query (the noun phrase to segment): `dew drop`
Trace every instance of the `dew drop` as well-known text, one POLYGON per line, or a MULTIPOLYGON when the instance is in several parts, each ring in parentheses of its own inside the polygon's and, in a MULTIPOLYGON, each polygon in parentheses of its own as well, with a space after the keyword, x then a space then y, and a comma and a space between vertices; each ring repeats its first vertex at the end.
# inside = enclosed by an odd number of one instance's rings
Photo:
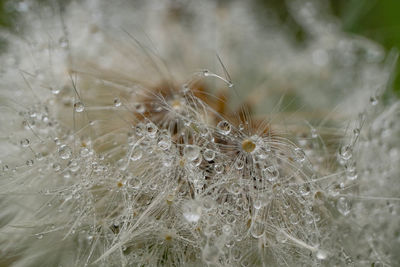
POLYGON ((74 105, 74 110, 79 113, 84 111, 84 107, 83 103, 80 102, 76 102, 74 105))
POLYGON ((89 155, 90 151, 88 148, 84 147, 80 149, 80 153, 81 157, 87 157, 89 155))
POLYGON ((301 162, 305 161, 305 157, 306 158, 304 150, 300 148, 295 148, 295 155, 296 161, 301 162))
POLYGON ((114 101, 113 102, 115 107, 120 107, 122 104, 119 98, 114 98, 114 101))
POLYGON ((236 183, 232 183, 229 188, 230 188, 231 193, 232 193, 236 195, 240 193, 241 192, 241 188, 240 184, 236 183))
POLYGON ((169 136, 165 135, 160 135, 158 139, 158 144, 157 142, 158 147, 159 147, 163 150, 168 150, 171 146, 171 140, 169 136))
POLYGON ((346 176, 348 180, 353 181, 357 179, 358 177, 357 169, 356 166, 355 162, 351 162, 345 165, 346 171, 346 176))
POLYGON ((143 113, 146 111, 146 106, 142 103, 136 103, 134 107, 136 111, 137 112, 142 114, 143 113))
POLYGON ((26 163, 27 166, 33 166, 34 162, 31 158, 30 160, 27 160, 26 163))
POLYGON ((193 161, 198 158, 198 157, 200 153, 200 148, 198 146, 194 145, 187 145, 184 147, 184 151, 183 151, 185 156, 188 160, 193 161))
POLYGON ((72 155, 72 152, 70 147, 66 145, 63 145, 59 147, 58 151, 60 158, 65 160, 69 159, 72 155))
POLYGON ((264 224, 256 221, 257 222, 253 222, 253 223, 250 230, 251 235, 255 238, 257 238, 257 239, 262 237, 264 233, 264 224))
POLYGON ((57 172, 61 169, 61 165, 57 163, 53 163, 52 168, 55 169, 53 170, 57 172))
POLYGON ((28 139, 23 139, 20 141, 20 145, 23 147, 28 147, 30 143, 30 140, 28 139))
POLYGON ((133 161, 136 161, 142 158, 143 152, 143 150, 139 147, 137 146, 133 148, 130 159, 133 161))
POLYGON ((35 154, 35 156, 36 160, 40 161, 44 159, 42 158, 44 158, 42 153, 39 152, 35 154))
POLYGON ((218 132, 224 135, 228 135, 231 131, 231 126, 228 121, 222 120, 224 121, 220 121, 217 125, 218 132))
POLYGON ((314 128, 312 128, 311 131, 311 137, 315 139, 316 138, 318 137, 318 133, 316 129, 314 128))
POLYGON ((61 48, 67 48, 68 46, 68 39, 64 36, 59 39, 59 44, 61 48))
POLYGON ((61 90, 58 88, 51 88, 51 90, 52 94, 57 95, 59 94, 61 90))
POLYGON ((342 146, 339 150, 339 156, 340 156, 342 160, 346 161, 350 159, 351 157, 352 159, 352 148, 350 146, 346 145, 347 146, 342 146))
POLYGON ((240 159, 237 159, 235 163, 235 167, 238 171, 239 170, 243 169, 245 164, 244 160, 240 159))
POLYGON ((262 206, 262 201, 258 199, 254 201, 253 205, 256 210, 259 210, 262 206))
POLYGON ((203 153, 203 156, 206 161, 211 161, 215 158, 215 154, 214 150, 210 149, 206 149, 203 153))
POLYGON ((289 221, 292 225, 296 225, 299 221, 299 220, 296 214, 291 214, 289 217, 289 221))
POLYGON ((267 176, 267 180, 270 182, 272 182, 276 181, 279 176, 279 172, 275 166, 273 165, 270 166, 265 169, 266 171, 267 176))
POLYGON ((195 201, 188 201, 183 207, 183 215, 186 220, 191 223, 196 223, 200 219, 202 212, 202 208, 200 204, 195 201))
POLYGON ((152 122, 148 122, 146 125, 146 132, 149 137, 154 138, 156 135, 158 130, 156 125, 153 123, 152 122))
POLYGON ((202 258, 205 263, 210 264, 216 264, 218 260, 219 256, 219 249, 214 245, 212 245, 206 244, 202 251, 202 258))
POLYGON ((320 260, 324 260, 328 257, 328 253, 324 250, 320 249, 318 249, 316 253, 316 258, 320 260))
POLYGON ((340 197, 337 202, 336 205, 337 209, 342 215, 347 216, 350 212, 351 208, 351 204, 349 200, 348 199, 344 197, 340 197))
POLYGON ((221 174, 224 170, 224 166, 221 164, 215 164, 214 166, 214 170, 215 170, 217 174, 221 174))
POLYGON ((9 171, 9 166, 7 165, 3 165, 2 168, 3 172, 5 172, 9 171))
POLYGON ((378 98, 376 96, 371 96, 370 99, 371 106, 372 105, 374 106, 378 104, 378 98))
POLYGON ((280 232, 276 233, 275 237, 278 243, 284 243, 286 242, 288 238, 287 237, 284 233, 280 232))
POLYGON ((230 235, 232 231, 232 227, 229 225, 224 225, 222 228, 222 232, 226 235, 230 235))
POLYGON ((37 239, 42 239, 43 237, 43 235, 41 234, 37 234, 35 235, 37 239))

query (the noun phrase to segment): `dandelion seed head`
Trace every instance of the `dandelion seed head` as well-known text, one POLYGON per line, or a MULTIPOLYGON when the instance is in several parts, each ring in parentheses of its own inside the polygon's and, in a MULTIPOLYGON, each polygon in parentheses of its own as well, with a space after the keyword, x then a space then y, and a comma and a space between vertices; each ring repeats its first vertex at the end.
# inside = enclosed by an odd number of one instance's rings
POLYGON ((294 48, 285 31, 269 30, 266 37, 251 14, 248 4, 237 1, 217 5, 212 1, 187 5, 152 1, 111 4, 106 1, 65 4, 65 10, 54 18, 49 6, 44 17, 35 17, 35 4, 18 6, 31 22, 23 39, 10 35, 11 49, 2 56, 1 109, 1 191, 0 264, 64 266, 78 265, 165 266, 263 266, 364 265, 395 264, 399 262, 394 249, 398 243, 399 208, 396 182, 399 172, 398 118, 399 106, 397 102, 385 105, 378 88, 388 87, 391 61, 383 63, 383 49, 369 41, 345 35, 333 21, 315 1, 290 1, 286 4, 298 23, 312 37, 303 49, 294 48), (295 111, 287 110, 282 93, 295 96, 295 111), (216 36, 222 54, 216 58, 212 44, 216 36), (230 35, 232 22, 237 22, 238 31, 230 35), (139 22, 146 27, 144 36, 137 28, 139 22), (186 25, 171 16, 171 12, 180 16, 186 25), (93 16, 87 16, 86 10, 94 10, 93 16), (239 99, 245 99, 241 105, 234 105, 239 99), (256 36, 261 42, 249 42, 256 36))

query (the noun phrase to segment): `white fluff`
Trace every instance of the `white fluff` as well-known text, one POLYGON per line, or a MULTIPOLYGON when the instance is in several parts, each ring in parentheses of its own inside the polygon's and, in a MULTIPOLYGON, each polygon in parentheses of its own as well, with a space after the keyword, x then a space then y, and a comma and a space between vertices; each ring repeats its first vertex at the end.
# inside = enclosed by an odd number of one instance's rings
POLYGON ((400 262, 397 251, 400 246, 399 193, 400 126, 398 101, 384 103, 382 95, 389 90, 396 54, 386 54, 379 45, 360 37, 346 35, 321 1, 287 1, 288 9, 308 36, 300 47, 273 15, 258 21, 251 4, 240 1, 218 3, 213 1, 88 1, 46 5, 25 1, 14 6, 24 12, 23 34, 2 33, 9 42, 8 50, 1 55, 0 108, 0 164, 0 265, 9 266, 367 266, 397 266, 400 262), (253 109, 253 114, 229 112, 244 102, 253 109), (225 114, 221 113, 222 97, 232 97, 225 114))

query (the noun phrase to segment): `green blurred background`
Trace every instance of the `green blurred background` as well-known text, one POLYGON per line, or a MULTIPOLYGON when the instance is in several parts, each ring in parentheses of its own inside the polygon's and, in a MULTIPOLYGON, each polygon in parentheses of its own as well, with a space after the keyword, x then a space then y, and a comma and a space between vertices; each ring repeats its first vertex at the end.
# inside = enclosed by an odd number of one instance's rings
MULTIPOLYGON (((333 10, 337 16, 341 19, 344 31, 359 34, 367 37, 383 45, 387 51, 394 48, 400 51, 400 0, 331 0, 333 10)), ((393 86, 397 96, 400 96, 400 68, 398 63, 397 66, 394 84, 393 86)))
MULTIPOLYGON (((343 30, 347 32, 362 35, 383 45, 387 51, 394 48, 400 50, 400 0, 328 0, 333 12, 339 19, 342 23, 343 30)), ((254 0, 256 9, 261 6, 271 8, 277 12, 282 21, 288 22, 299 39, 302 39, 302 31, 296 24, 288 11, 284 0, 254 0)), ((16 10, 10 10, 7 4, 8 0, 0 0, 0 30, 5 28, 15 30, 16 25, 15 22, 18 21, 19 12, 16 10)), ((393 86, 397 96, 400 96, 400 68, 397 67, 394 84, 393 86)), ((6 45, 6 41, 0 37, 0 51, 2 51, 6 45)), ((37 0, 37 2, 48 2, 48 0, 37 0)), ((11 0, 15 3, 22 2, 17 0, 11 0)))

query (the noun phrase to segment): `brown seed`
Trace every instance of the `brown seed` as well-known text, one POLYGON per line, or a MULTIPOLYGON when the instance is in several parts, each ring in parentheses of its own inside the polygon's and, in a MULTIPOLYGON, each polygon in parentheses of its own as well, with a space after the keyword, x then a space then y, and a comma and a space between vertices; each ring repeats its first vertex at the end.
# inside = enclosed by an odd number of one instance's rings
POLYGON ((248 139, 247 139, 242 142, 242 149, 246 152, 250 153, 253 152, 256 147, 256 144, 252 141, 248 139))

